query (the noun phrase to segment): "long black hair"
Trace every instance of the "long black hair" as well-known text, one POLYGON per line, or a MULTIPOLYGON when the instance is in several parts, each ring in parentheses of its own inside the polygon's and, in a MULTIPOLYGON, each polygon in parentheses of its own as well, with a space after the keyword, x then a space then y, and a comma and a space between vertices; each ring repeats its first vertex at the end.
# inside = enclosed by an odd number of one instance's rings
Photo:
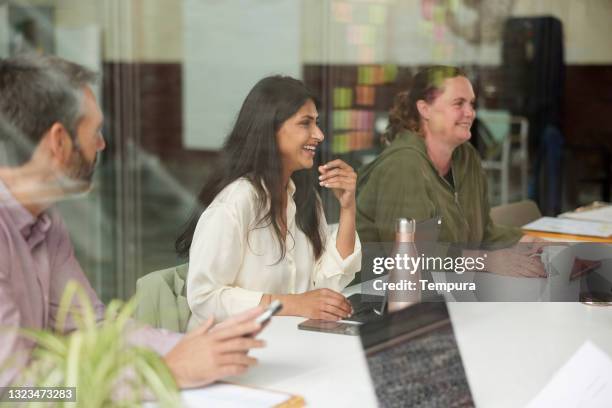
MULTIPOLYGON (((281 159, 277 144, 276 135, 283 123, 297 112, 310 99, 317 105, 317 100, 313 93, 299 80, 284 76, 270 76, 259 81, 251 90, 244 101, 232 130, 228 136, 221 151, 220 156, 198 197, 198 205, 187 224, 186 228, 176 241, 175 246, 177 253, 183 257, 188 257, 196 226, 202 213, 225 187, 236 180, 243 177, 248 179, 257 193, 257 208, 259 216, 255 223, 255 228, 272 225, 281 249, 280 262, 286 254, 285 240, 282 236, 280 223, 284 209, 282 205, 282 195, 286 188, 282 182, 282 170, 281 159)), ((294 198, 296 205, 296 224, 308 238, 312 245, 315 259, 319 259, 323 251, 324 239, 320 226, 321 218, 319 201, 315 188, 315 176, 312 170, 295 171, 291 176, 296 188, 294 198)))

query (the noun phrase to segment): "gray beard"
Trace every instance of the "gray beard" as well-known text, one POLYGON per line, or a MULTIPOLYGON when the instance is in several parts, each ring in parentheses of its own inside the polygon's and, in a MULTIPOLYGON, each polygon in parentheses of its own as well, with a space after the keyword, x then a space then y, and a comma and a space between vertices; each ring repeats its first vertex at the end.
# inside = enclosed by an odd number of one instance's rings
POLYGON ((98 153, 96 153, 93 163, 89 163, 83 155, 81 149, 76 147, 70 160, 69 170, 68 170, 67 174, 62 174, 57 180, 59 185, 63 191, 69 194, 88 192, 91 188, 93 177, 98 160, 98 153))

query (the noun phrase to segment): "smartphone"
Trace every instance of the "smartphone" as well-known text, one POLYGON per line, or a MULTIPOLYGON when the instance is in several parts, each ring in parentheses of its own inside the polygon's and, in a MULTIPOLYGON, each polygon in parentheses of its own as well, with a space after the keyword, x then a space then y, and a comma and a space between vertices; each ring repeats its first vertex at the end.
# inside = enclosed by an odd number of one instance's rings
POLYGON ((282 308, 282 303, 278 300, 274 300, 264 311, 264 312, 255 319, 255 322, 259 323, 263 326, 264 325, 270 320, 272 316, 278 313, 282 308))

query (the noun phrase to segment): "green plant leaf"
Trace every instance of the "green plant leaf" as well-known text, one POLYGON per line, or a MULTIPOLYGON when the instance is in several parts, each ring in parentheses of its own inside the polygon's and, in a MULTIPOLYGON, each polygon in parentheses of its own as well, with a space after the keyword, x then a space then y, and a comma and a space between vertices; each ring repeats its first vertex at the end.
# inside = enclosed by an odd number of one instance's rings
MULTIPOLYGON (((22 335, 36 342, 37 346, 32 353, 32 361, 23 374, 24 382, 40 386, 77 386, 77 407, 84 406, 89 408, 112 407, 139 407, 145 390, 151 390, 162 406, 180 406, 180 399, 174 379, 160 356, 148 349, 131 345, 126 342, 126 334, 135 327, 130 318, 136 307, 136 298, 124 303, 120 301, 111 301, 105 313, 106 319, 98 325, 93 308, 84 289, 74 282, 69 282, 63 294, 57 316, 56 333, 44 330, 22 329, 22 335), (72 318, 78 329, 68 334, 62 333, 68 318, 72 318)), ((74 402, 60 405, 74 407, 74 402)))

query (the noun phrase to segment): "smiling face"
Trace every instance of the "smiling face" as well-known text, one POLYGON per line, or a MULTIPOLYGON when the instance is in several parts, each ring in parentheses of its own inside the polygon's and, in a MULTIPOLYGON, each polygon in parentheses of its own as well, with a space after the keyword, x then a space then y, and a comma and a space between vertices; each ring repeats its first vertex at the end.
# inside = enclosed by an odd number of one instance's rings
POLYGON ((417 105, 421 116, 421 125, 426 137, 433 137, 451 146, 455 147, 469 140, 471 136, 470 129, 475 118, 475 111, 474 109, 475 97, 470 81, 466 78, 462 76, 451 78, 444 80, 443 91, 430 103, 423 101, 419 101, 417 105))
POLYGON ((283 166, 283 171, 290 174, 298 170, 307 169, 312 167, 314 163, 314 158, 318 145, 323 141, 324 137, 317 123, 318 113, 315 105, 312 100, 308 100, 297 112, 283 123, 276 135, 277 144, 280 153, 283 166))

